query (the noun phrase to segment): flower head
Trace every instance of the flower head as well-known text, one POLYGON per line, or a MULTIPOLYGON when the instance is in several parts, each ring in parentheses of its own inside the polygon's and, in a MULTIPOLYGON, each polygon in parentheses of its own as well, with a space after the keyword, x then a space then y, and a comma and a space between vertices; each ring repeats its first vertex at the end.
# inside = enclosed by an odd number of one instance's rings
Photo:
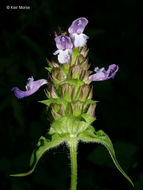
POLYGON ((93 80, 91 81, 102 81, 107 80, 114 77, 116 74, 119 68, 118 65, 113 64, 109 66, 107 72, 104 67, 100 69, 97 67, 93 70, 96 72, 96 73, 92 75, 91 74, 89 78, 93 80))
POLYGON ((73 45, 70 37, 63 35, 59 35, 61 36, 57 36, 55 39, 56 45, 56 47, 59 49, 55 51, 54 54, 55 55, 59 54, 58 55, 58 60, 61 64, 66 63, 68 63, 70 60, 70 56, 72 55, 72 51, 73 45))
POLYGON ((23 91, 16 87, 12 88, 12 90, 17 98, 21 98, 32 95, 33 94, 43 85, 47 83, 47 80, 43 79, 41 79, 36 81, 35 82, 33 77, 29 77, 31 78, 28 78, 28 81, 25 87, 26 89, 26 91, 23 91))
POLYGON ((83 34, 83 32, 85 28, 88 23, 88 20, 86 18, 82 17, 80 18, 79 18, 73 21, 71 26, 70 26, 68 30, 70 34, 70 36, 72 39, 75 47, 81 47, 85 46, 86 43, 88 38, 90 38, 87 35, 83 34))

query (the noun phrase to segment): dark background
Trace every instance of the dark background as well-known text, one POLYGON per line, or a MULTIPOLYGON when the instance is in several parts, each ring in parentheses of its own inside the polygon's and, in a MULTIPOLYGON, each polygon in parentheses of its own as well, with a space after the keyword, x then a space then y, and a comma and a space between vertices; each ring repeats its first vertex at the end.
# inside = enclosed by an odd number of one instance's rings
MULTIPOLYGON (((142 12, 141 5, 137 5, 133 0, 116 0, 75 1, 77 0, 59 1, 50 0, 16 1, 12 0, 8 1, 1 0, 0 5, 0 104, 0 190, 34 190, 35 188, 45 190, 65 190, 69 189, 70 181, 70 170, 69 153, 66 147, 62 146, 52 150, 45 154, 40 161, 34 173, 28 177, 20 178, 9 177, 9 173, 19 173, 27 170, 31 153, 40 136, 46 133, 50 125, 46 118, 45 110, 45 106, 37 102, 46 98, 42 88, 35 94, 25 99, 19 100, 12 94, 11 88, 16 86, 23 90, 27 78, 33 75, 36 80, 47 77, 47 71, 43 68, 47 65, 46 57, 51 60, 56 49, 54 39, 54 31, 59 31, 59 27, 63 31, 67 30, 74 19, 83 16, 89 20, 89 24, 86 28, 85 33, 91 38, 88 40, 89 54, 89 60, 92 69, 96 66, 107 68, 109 64, 118 64, 120 68, 114 80, 111 80, 92 84, 94 87, 94 99, 99 100, 96 110, 97 121, 94 124, 96 130, 102 129, 109 135, 113 142, 119 162, 123 168, 131 178, 135 184, 135 190, 143 190, 143 167, 142 163, 143 157, 142 153, 143 147, 142 107, 143 105, 142 96, 143 98, 142 71, 141 66, 143 34, 142 25, 142 12), (28 5, 32 8, 29 10, 6 10, 5 5, 28 5)), ((102 146, 94 144, 80 144, 78 148, 78 190, 119 190, 124 189, 128 190, 133 189, 128 182, 117 170, 112 162, 108 153, 102 146)))

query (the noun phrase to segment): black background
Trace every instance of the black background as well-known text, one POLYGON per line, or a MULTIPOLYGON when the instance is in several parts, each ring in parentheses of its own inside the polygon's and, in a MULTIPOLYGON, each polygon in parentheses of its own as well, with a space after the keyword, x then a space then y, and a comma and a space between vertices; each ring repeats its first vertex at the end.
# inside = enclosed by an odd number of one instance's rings
MULTIPOLYGON (((90 38, 88 41, 89 53, 89 61, 92 69, 96 66, 107 68, 111 64, 117 64, 120 68, 115 78, 116 79, 92 84, 94 87, 94 99, 100 101, 96 109, 96 114, 97 120, 94 124, 96 130, 102 129, 109 135, 113 142, 119 162, 123 168, 131 178, 135 184, 135 190, 143 190, 143 168, 142 163, 143 157, 142 152, 143 148, 142 105, 143 107, 142 62, 142 44, 143 40, 142 19, 142 6, 136 3, 132 0, 113 0, 77 1, 73 0, 63 1, 46 0, 16 1, 12 0, 8 1, 0 0, 0 7, 0 97, 0 182, 0 190, 32 190, 36 189, 64 190, 69 189, 70 181, 70 168, 69 153, 66 147, 62 146, 47 152, 40 161, 34 173, 30 176, 22 178, 9 177, 9 173, 19 173, 27 170, 31 153, 40 136, 45 134, 48 130, 50 125, 46 118, 45 107, 37 102, 46 98, 42 88, 35 94, 25 99, 19 100, 12 94, 11 88, 17 85, 20 89, 24 89, 27 78, 33 75, 36 80, 47 77, 47 71, 43 68, 47 65, 46 58, 53 60, 53 53, 56 49, 54 39, 54 31, 66 31, 74 19, 82 16, 90 20, 85 32, 90 38), (30 10, 7 10, 5 5, 25 5, 30 6, 30 10)), ((78 190, 111 190, 132 189, 131 185, 124 178, 117 170, 113 164, 108 153, 102 146, 94 144, 80 144, 78 148, 78 190)))

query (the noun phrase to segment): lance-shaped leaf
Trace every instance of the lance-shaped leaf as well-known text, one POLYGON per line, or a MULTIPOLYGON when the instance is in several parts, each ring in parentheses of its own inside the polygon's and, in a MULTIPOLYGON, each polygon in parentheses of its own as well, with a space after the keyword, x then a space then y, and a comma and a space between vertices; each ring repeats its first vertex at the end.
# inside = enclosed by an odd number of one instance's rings
POLYGON ((37 144, 37 146, 35 150, 33 151, 30 161, 30 170, 27 172, 26 173, 12 174, 9 176, 13 176, 20 177, 30 175, 34 170, 39 160, 46 151, 59 145, 64 142, 65 138, 60 137, 58 134, 57 134, 50 136, 47 140, 45 137, 41 136, 37 144))
POLYGON ((99 143, 105 146, 109 152, 110 155, 114 163, 117 168, 123 175, 132 185, 133 186, 134 186, 133 182, 131 180, 123 170, 119 164, 117 160, 113 146, 111 141, 107 134, 104 131, 100 130, 98 131, 95 133, 96 132, 86 131, 82 132, 79 136, 79 139, 85 142, 94 142, 99 143))

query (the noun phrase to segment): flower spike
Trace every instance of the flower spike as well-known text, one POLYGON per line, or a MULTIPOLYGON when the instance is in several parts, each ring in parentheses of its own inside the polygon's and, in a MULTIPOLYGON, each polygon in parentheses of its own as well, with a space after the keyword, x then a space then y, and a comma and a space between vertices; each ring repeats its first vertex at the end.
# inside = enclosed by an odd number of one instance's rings
POLYGON ((100 81, 107 80, 115 76, 119 68, 116 64, 109 65, 108 69, 95 67, 93 75, 89 68, 88 57, 87 59, 88 49, 86 45, 88 37, 83 33, 88 21, 85 17, 80 17, 72 22, 72 23, 68 30, 69 37, 66 32, 58 36, 55 32, 56 50, 53 55, 58 55, 58 62, 48 61, 48 67, 45 68, 48 70, 48 80, 42 79, 35 81, 33 77, 28 78, 28 81, 25 87, 25 91, 21 91, 19 88, 15 87, 12 90, 17 98, 21 98, 32 95, 34 93, 44 84, 48 84, 45 91, 47 99, 39 102, 46 105, 47 118, 51 123, 50 127, 45 137, 41 136, 34 151, 33 151, 29 165, 29 171, 25 173, 13 174, 10 176, 26 176, 32 173, 36 167, 38 162, 44 153, 48 150, 64 143, 66 144, 69 150, 71 162, 71 190, 77 190, 77 149, 79 141, 82 142, 93 142, 103 144, 109 152, 114 163, 117 168, 129 182, 133 185, 131 180, 123 170, 119 164, 116 157, 113 145, 108 135, 101 130, 96 131, 94 128, 92 123, 96 120, 95 110, 98 102, 92 99, 93 95, 93 86, 89 86, 92 81, 100 81))
POLYGON ((25 87, 26 89, 26 91, 23 91, 16 87, 12 88, 12 90, 17 98, 23 98, 31 95, 35 93, 42 85, 47 84, 47 80, 43 79, 42 79, 35 81, 34 80, 33 76, 29 78, 28 77, 28 81, 25 87))
POLYGON ((89 78, 93 80, 91 81, 102 81, 107 80, 111 78, 115 78, 114 77, 116 74, 119 68, 118 65, 113 64, 109 66, 107 72, 104 67, 100 69, 97 67, 93 70, 96 72, 96 73, 92 75, 91 74, 89 78))
POLYGON ((61 64, 66 63, 68 63, 70 60, 70 56, 72 55, 72 51, 73 45, 71 40, 70 37, 66 36, 62 34, 63 35, 57 36, 56 39, 55 37, 56 47, 59 49, 55 51, 54 54, 55 55, 59 54, 58 55, 58 60, 61 64))
POLYGON ((68 30, 70 34, 70 36, 72 39, 75 47, 84 47, 86 44, 87 40, 89 37, 87 35, 83 34, 83 32, 85 28, 88 23, 88 20, 86 18, 82 17, 80 18, 79 18, 73 21, 71 26, 70 26, 68 30))

